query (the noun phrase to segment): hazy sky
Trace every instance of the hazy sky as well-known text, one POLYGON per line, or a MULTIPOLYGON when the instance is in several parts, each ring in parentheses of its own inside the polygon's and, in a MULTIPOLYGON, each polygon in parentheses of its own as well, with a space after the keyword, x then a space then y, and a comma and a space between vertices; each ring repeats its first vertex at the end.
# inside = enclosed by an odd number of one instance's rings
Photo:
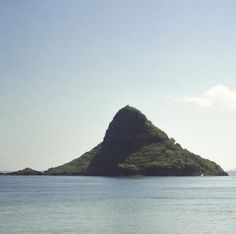
POLYGON ((160 1, 156 0, 105 0, 62 0, 39 1, 25 0, 0 0, 0 152, 0 170, 14 170, 26 167, 43 170, 72 160, 102 141, 106 129, 114 114, 122 107, 128 104, 139 109, 157 126, 165 131, 186 149, 217 162, 225 169, 236 168, 236 27, 236 0, 164 0, 160 1))

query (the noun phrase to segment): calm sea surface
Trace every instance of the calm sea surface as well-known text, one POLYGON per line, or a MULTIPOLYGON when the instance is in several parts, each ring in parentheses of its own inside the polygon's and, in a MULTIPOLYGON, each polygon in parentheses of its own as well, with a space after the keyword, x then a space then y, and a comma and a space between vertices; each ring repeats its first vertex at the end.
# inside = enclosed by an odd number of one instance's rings
POLYGON ((37 176, 33 177, 9 176, 0 176, 0 234, 11 234, 20 233, 24 234, 45 233, 53 233, 57 234, 64 233, 99 234, 137 234, 141 233, 146 234, 152 233, 163 234, 189 234, 193 233, 232 234, 236 233, 236 176, 222 177, 184 177, 114 178, 92 177, 57 177, 37 176))

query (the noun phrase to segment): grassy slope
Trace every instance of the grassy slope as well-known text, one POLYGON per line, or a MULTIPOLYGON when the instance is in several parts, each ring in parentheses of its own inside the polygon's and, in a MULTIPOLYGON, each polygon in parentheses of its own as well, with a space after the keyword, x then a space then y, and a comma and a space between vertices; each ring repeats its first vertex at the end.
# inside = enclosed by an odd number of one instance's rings
POLYGON ((185 149, 182 149, 178 144, 170 146, 168 146, 157 144, 152 144, 147 146, 142 147, 139 151, 129 156, 123 163, 118 165, 121 170, 122 174, 132 174, 155 175, 160 175, 171 176, 175 175, 179 176, 190 175, 196 176, 197 175, 225 175, 225 173, 221 167, 215 163, 209 160, 201 158, 201 157, 192 153, 185 149))
POLYGON ((95 147, 90 151, 85 153, 80 157, 71 161, 71 162, 65 164, 54 168, 51 168, 44 172, 44 174, 49 175, 84 175, 86 171, 89 164, 94 156, 99 150, 101 146, 100 143, 99 145, 95 147))

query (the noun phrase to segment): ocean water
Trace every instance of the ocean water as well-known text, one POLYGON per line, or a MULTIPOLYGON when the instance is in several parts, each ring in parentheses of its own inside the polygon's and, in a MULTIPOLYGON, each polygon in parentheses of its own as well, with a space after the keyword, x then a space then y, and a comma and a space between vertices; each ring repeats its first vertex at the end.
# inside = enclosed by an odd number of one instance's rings
POLYGON ((66 177, 30 176, 0 176, 0 234, 7 234, 32 234, 53 233, 57 234, 64 233, 99 234, 178 234, 223 234, 236 233, 236 176, 220 177, 145 177, 123 178, 85 177, 70 176, 66 177))

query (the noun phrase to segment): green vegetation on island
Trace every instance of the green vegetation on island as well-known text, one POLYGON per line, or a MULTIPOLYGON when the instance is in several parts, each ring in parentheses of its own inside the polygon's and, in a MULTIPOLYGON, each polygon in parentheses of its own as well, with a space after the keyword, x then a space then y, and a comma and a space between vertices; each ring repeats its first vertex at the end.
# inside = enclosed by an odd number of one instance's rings
POLYGON ((99 145, 92 149, 91 151, 87 152, 80 157, 72 161, 61 166, 55 167, 56 168, 51 168, 44 172, 45 175, 85 175, 85 174, 87 170, 88 166, 95 155, 99 152, 101 146, 99 143, 99 145))
POLYGON ((127 106, 118 111, 107 129, 103 142, 91 150, 80 157, 66 164, 53 168, 51 168, 44 172, 45 175, 77 175, 100 176, 121 176, 134 175, 157 176, 215 176, 228 175, 220 166, 213 162, 196 155, 181 147, 173 138, 169 138, 166 133, 156 127, 138 110, 129 106, 127 106))

